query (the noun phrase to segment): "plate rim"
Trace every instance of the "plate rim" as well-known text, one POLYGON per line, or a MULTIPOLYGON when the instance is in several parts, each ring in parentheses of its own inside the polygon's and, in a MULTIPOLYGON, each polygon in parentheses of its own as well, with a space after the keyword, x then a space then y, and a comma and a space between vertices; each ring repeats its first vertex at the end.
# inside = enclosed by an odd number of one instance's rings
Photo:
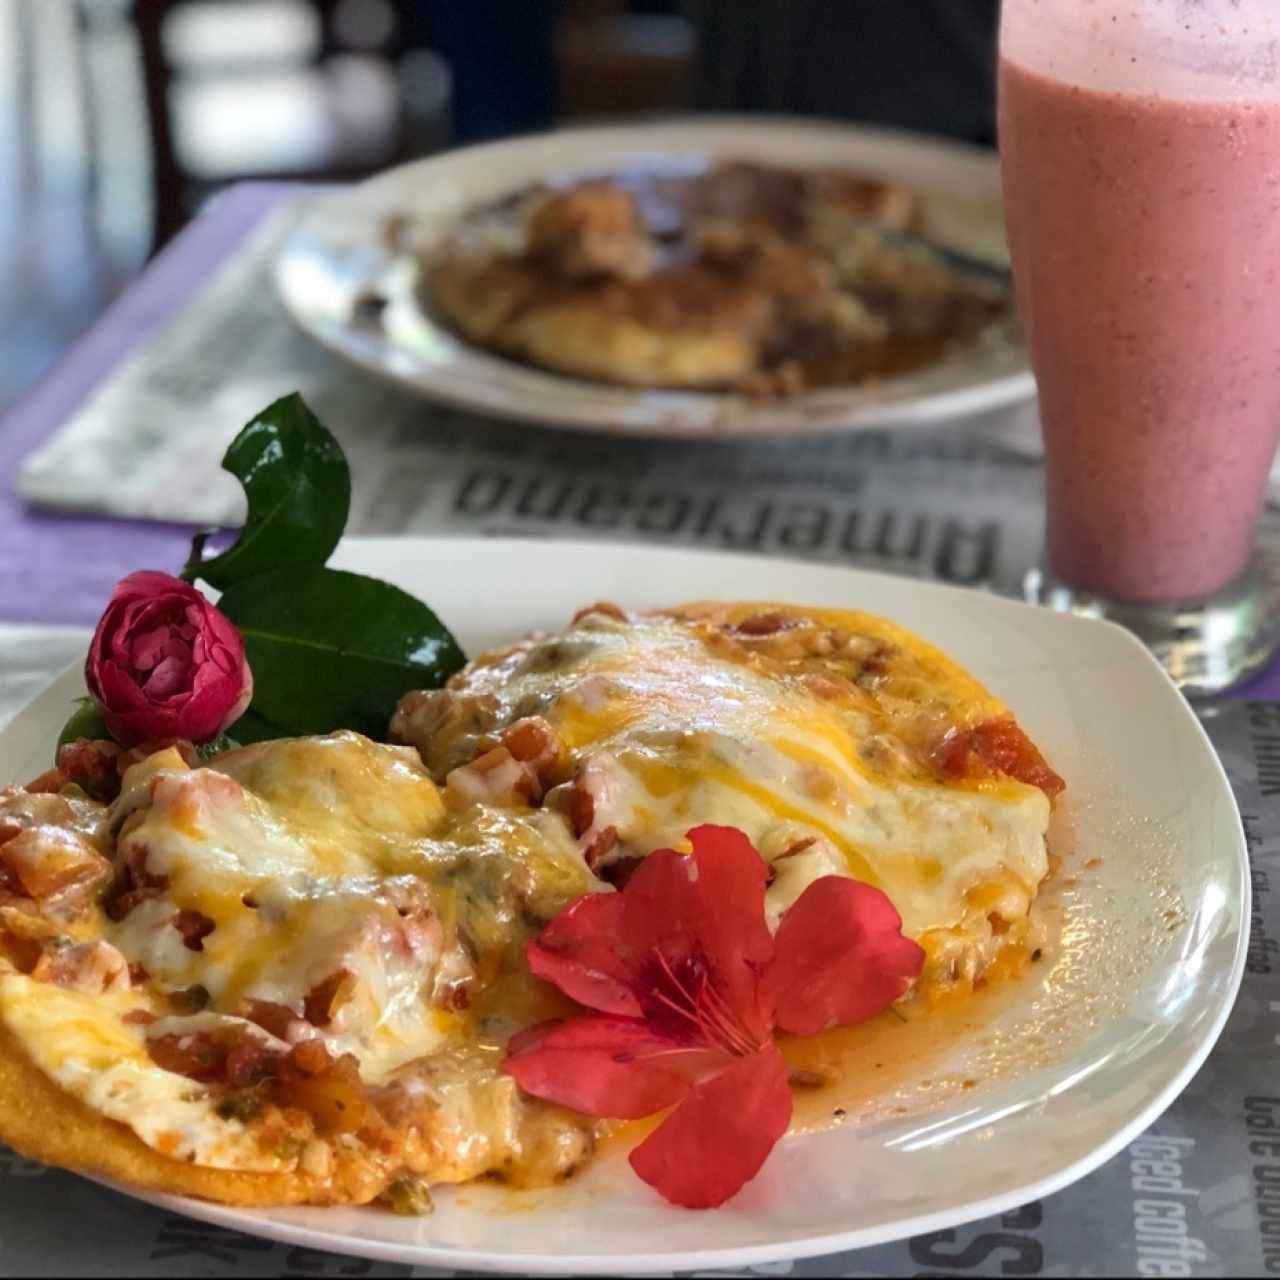
MULTIPOLYGON (((1200 718, 1182 698, 1158 662, 1130 632, 1106 620, 1059 614, 969 588, 821 561, 599 540, 413 536, 344 538, 335 557, 344 567, 392 548, 400 555, 410 546, 438 554, 467 553, 482 545, 500 558, 515 548, 592 553, 624 552, 660 559, 700 559, 709 562, 733 562, 775 574, 789 565, 890 584, 898 590, 964 598, 1012 615, 1035 614, 1065 628, 1106 631, 1179 699, 1182 722, 1192 730, 1209 762, 1218 786, 1229 800, 1235 838, 1231 868, 1238 889, 1239 923, 1230 970, 1213 1017, 1205 1022, 1195 1046, 1163 1088, 1132 1117, 1089 1152, 1053 1173, 976 1201, 866 1227, 776 1242, 644 1255, 644 1270, 679 1270, 747 1266, 786 1260, 800 1260, 840 1251, 873 1247, 977 1220, 1057 1192, 1092 1173, 1153 1124, 1182 1093, 1213 1050, 1235 1006, 1246 965, 1252 902, 1250 863, 1240 812, 1224 766, 1200 718)), ((409 1244, 349 1235, 271 1218, 272 1209, 245 1209, 134 1188, 105 1177, 72 1171, 100 1185, 155 1207, 275 1242, 414 1266, 454 1266, 464 1270, 509 1273, 514 1266, 526 1274, 632 1274, 637 1268, 632 1256, 620 1254, 528 1254, 470 1250, 446 1244, 409 1244)), ((3 740, 39 716, 37 706, 75 681, 82 667, 73 662, 31 699, 0 731, 3 740)))
MULTIPOLYGON (((744 152, 781 138, 835 139, 849 146, 870 145, 947 158, 950 163, 980 167, 998 182, 998 154, 994 149, 940 135, 821 117, 709 113, 660 116, 635 124, 594 123, 469 144, 396 165, 354 185, 334 189, 305 200, 277 249, 270 272, 276 296, 294 326, 332 355, 413 397, 546 429, 638 438, 710 440, 770 438, 958 423, 968 416, 1011 408, 1035 397, 1035 381, 1025 349, 1020 367, 899 400, 843 407, 858 388, 825 387, 784 401, 754 401, 740 394, 689 389, 636 388, 584 379, 522 363, 478 348, 425 316, 432 335, 493 370, 494 376, 529 377, 545 382, 533 399, 508 391, 476 392, 476 378, 457 380, 421 364, 384 336, 357 335, 349 324, 318 317, 296 297, 288 269, 313 220, 349 207, 361 209, 404 182, 407 175, 433 172, 442 179, 544 147, 613 146, 677 155, 696 146, 699 137, 732 133, 744 152), (593 392, 616 401, 612 409, 574 401, 593 392), (562 418, 547 402, 563 397, 562 418), (641 418, 632 420, 644 401, 653 402, 641 418)), ((703 148, 729 146, 707 141, 703 148)))

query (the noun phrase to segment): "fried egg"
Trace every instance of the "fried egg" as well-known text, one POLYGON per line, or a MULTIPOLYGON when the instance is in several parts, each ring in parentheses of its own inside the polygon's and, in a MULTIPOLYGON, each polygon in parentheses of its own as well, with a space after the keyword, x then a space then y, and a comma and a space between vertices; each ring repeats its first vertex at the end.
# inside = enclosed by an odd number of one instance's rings
POLYGON ((826 876, 852 877, 883 889, 929 957, 913 998, 969 988, 1007 955, 1025 954, 1036 940, 1032 903, 1049 867, 1045 836, 1059 780, 1001 702, 938 651, 895 625, 864 614, 773 605, 703 604, 643 615, 593 605, 568 627, 477 658, 444 689, 406 694, 382 744, 353 733, 259 743, 201 763, 177 746, 157 750, 129 767, 110 806, 91 802, 70 777, 57 794, 8 789, 0 799, 0 1105, 0 1136, 35 1158, 237 1204, 420 1202, 421 1187, 491 1175, 525 1186, 562 1180, 589 1159, 598 1122, 523 1096, 500 1066, 512 1034, 572 1006, 528 973, 523 948, 562 909, 585 893, 613 893, 651 851, 686 848, 685 832, 704 822, 741 828, 770 867, 766 906, 771 927, 810 884, 826 876))

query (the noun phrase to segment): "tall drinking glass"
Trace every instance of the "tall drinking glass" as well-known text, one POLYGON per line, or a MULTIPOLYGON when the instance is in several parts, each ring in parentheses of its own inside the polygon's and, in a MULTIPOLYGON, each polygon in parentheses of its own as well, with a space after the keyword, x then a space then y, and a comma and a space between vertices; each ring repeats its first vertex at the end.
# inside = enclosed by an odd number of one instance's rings
POLYGON ((1046 458, 1046 560, 1027 588, 1043 604, 1110 617, 1133 628, 1189 692, 1212 693, 1240 680, 1275 652, 1278 634, 1253 548, 1280 432, 1280 0, 1003 0, 999 89, 999 133, 1008 228, 1019 304, 1038 382, 1046 458))

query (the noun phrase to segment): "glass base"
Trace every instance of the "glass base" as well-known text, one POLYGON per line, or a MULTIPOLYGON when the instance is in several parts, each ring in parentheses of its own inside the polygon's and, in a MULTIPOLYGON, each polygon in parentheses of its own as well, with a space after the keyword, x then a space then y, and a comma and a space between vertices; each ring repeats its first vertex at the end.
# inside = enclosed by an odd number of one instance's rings
POLYGON ((1057 579, 1046 567, 1033 568, 1024 578, 1023 595, 1028 602, 1061 611, 1113 621, 1133 632, 1149 649, 1188 698, 1209 698, 1240 684, 1263 668, 1280 648, 1280 597, 1275 580, 1255 561, 1243 575, 1219 593, 1205 599, 1166 603, 1137 603, 1112 600, 1080 591, 1057 579))

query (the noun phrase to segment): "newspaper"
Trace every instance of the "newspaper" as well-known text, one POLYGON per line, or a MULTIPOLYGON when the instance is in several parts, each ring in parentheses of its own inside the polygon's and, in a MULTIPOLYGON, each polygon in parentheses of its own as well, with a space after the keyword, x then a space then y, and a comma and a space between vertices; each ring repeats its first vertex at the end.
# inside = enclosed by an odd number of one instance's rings
MULTIPOLYGON (((1238 703, 1225 708, 1206 724, 1229 773, 1245 819, 1251 856, 1254 897, 1253 935, 1243 989, 1221 1041, 1189 1088, 1151 1130, 1092 1176, 1051 1197, 987 1220, 889 1245, 790 1263, 699 1273, 720 1276, 1232 1276, 1280 1275, 1280 1086, 1275 1047, 1280 1031, 1280 716, 1280 704, 1238 703)), ((160 1211, 66 1173, 46 1169, 0 1148, 0 1276, 350 1277, 455 1275, 451 1270, 398 1266, 278 1245, 160 1211)), ((10 652, 6 629, 0 629, 0 660, 10 652)))

